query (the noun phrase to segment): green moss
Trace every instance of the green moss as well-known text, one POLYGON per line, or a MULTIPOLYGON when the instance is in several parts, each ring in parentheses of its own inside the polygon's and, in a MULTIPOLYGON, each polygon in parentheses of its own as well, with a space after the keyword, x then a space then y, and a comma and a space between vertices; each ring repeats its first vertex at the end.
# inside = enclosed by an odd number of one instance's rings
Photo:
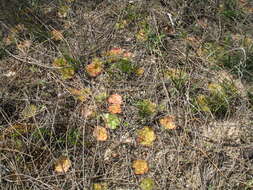
POLYGON ((136 105, 136 106, 139 110, 139 114, 140 116, 146 118, 144 117, 148 117, 155 113, 157 109, 157 105, 149 100, 141 100, 137 102, 136 105))
POLYGON ((66 135, 67 143, 72 146, 76 145, 79 141, 81 136, 80 132, 76 129, 71 129, 66 135))
POLYGON ((220 8, 220 14, 226 18, 232 20, 238 20, 243 19, 243 11, 241 10, 239 4, 238 6, 238 1, 234 0, 227 0, 223 1, 223 4, 221 4, 220 8))
POLYGON ((119 69, 119 71, 126 74, 130 74, 134 72, 135 68, 133 64, 130 60, 123 59, 119 59, 121 60, 117 61, 117 63, 113 64, 112 67, 113 69, 113 67, 119 69))
POLYGON ((195 99, 195 104, 198 108, 200 110, 203 112, 210 113, 220 118, 224 117, 234 108, 236 103, 239 98, 239 95, 237 90, 233 83, 228 81, 224 81, 221 83, 213 83, 209 84, 208 88, 208 92, 206 95, 202 94, 198 95, 195 99))
POLYGON ((70 59, 66 59, 63 57, 59 57, 61 58, 56 58, 53 63, 53 66, 58 67, 58 71, 60 72, 63 79, 70 79, 74 76, 75 72, 75 65, 73 65, 72 61, 70 59))

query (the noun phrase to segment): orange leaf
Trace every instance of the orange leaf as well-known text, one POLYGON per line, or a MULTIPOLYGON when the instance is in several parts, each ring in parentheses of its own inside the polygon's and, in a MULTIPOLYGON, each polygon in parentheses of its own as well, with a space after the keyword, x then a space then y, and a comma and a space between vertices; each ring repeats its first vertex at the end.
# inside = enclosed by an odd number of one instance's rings
POLYGON ((108 111, 113 114, 121 113, 122 112, 120 104, 112 104, 114 105, 110 105, 108 108, 108 111))
POLYGON ((101 60, 97 58, 95 58, 92 63, 86 66, 86 70, 88 74, 92 77, 95 77, 99 75, 103 71, 103 67, 102 63, 103 64, 101 60))
POLYGON ((108 134, 106 128, 98 126, 94 129, 93 134, 93 136, 99 141, 106 141, 108 138, 108 134))
POLYGON ((122 104, 122 97, 121 96, 117 94, 115 94, 111 95, 108 99, 108 102, 112 104, 120 104, 118 105, 122 104))
POLYGON ((108 51, 105 55, 107 56, 107 61, 112 62, 114 62, 118 60, 122 57, 123 53, 123 49, 119 48, 112 48, 112 49, 108 51))
POLYGON ((144 174, 148 172, 149 168, 148 167, 148 163, 144 160, 135 160, 133 163, 132 167, 134 168, 134 173, 138 175, 144 174))
POLYGON ((161 118, 159 121, 161 126, 162 126, 167 129, 175 129, 176 127, 176 125, 174 121, 175 120, 174 116, 168 116, 161 118))
POLYGON ((123 50, 120 48, 112 48, 111 50, 107 52, 107 55, 110 56, 119 56, 123 54, 123 50))

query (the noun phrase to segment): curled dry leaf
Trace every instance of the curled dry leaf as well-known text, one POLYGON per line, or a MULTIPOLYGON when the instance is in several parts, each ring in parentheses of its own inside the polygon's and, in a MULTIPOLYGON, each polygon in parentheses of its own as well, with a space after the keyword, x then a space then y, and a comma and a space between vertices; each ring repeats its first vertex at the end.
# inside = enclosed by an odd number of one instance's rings
POLYGON ((90 64, 86 66, 86 70, 88 74, 92 77, 95 77, 102 73, 103 69, 103 63, 100 59, 96 58, 95 59, 90 64))
POLYGON ((166 116, 164 117, 159 120, 161 126, 165 128, 166 129, 175 129, 176 127, 175 120, 174 122, 175 118, 174 116, 166 116))
POLYGON ((108 108, 108 111, 113 114, 117 114, 122 112, 120 104, 112 104, 114 105, 110 105, 108 108))
POLYGON ((155 133, 153 129, 147 126, 145 126, 145 127, 139 130, 138 130, 137 134, 138 132, 137 140, 140 144, 145 146, 149 146, 153 145, 153 143, 156 138, 155 133))
POLYGON ((112 104, 118 104, 118 105, 122 104, 123 100, 122 102, 122 98, 121 95, 117 94, 115 94, 111 95, 108 99, 108 102, 112 104))
POLYGON ((106 141, 108 138, 108 133, 106 129, 106 128, 98 126, 96 127, 95 128, 93 132, 93 136, 99 141, 106 141))
POLYGON ((71 166, 71 162, 68 157, 64 156, 61 156, 55 163, 54 171, 58 173, 64 173, 68 171, 71 166))
POLYGON ((138 175, 144 174, 148 172, 149 168, 148 167, 148 163, 144 160, 135 160, 133 163, 132 167, 134 168, 134 173, 138 175))

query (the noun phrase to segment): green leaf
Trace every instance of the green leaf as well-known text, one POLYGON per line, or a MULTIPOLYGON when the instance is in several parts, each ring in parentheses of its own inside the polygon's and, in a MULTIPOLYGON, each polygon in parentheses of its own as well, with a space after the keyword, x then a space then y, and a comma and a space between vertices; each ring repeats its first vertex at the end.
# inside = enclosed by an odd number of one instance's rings
POLYGON ((74 66, 69 63, 65 58, 61 57, 62 58, 56 58, 53 63, 53 66, 58 67, 59 67, 59 71, 61 74, 63 79, 71 79, 75 74, 75 70, 74 66))
POLYGON ((143 190, 153 190, 155 184, 153 179, 151 178, 146 178, 142 179, 142 180, 140 184, 140 188, 143 190))
POLYGON ((103 114, 103 117, 107 127, 109 127, 111 129, 115 129, 119 126, 121 121, 120 120, 117 115, 113 114, 105 113, 107 114, 103 114))

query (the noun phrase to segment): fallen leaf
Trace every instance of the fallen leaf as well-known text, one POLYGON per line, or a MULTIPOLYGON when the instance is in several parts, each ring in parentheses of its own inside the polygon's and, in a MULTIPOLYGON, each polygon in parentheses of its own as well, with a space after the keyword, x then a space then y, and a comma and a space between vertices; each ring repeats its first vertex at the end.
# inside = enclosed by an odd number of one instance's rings
POLYGON ((52 39, 56 40, 57 41, 63 40, 64 38, 64 37, 61 31, 57 30, 55 30, 55 29, 51 31, 52 39))
POLYGON ((100 59, 96 58, 95 59, 90 64, 86 66, 86 70, 88 74, 92 77, 95 77, 102 73, 103 69, 103 63, 100 59))
POLYGON ((64 173, 68 171, 71 166, 71 162, 68 157, 64 156, 62 156, 55 162, 55 166, 54 171, 58 173, 64 173))
POLYGON ((148 167, 148 163, 144 160, 135 160, 133 163, 132 167, 134 168, 134 173, 138 175, 144 174, 148 172, 149 168, 148 167))
POLYGON ((121 95, 117 94, 115 94, 111 95, 108 99, 108 102, 112 104, 120 104, 118 105, 122 104, 123 100, 122 102, 122 98, 121 95))
POLYGON ((96 127, 95 128, 93 132, 93 136, 99 141, 106 141, 108 138, 108 134, 106 128, 98 126, 96 127))
POLYGON ((117 115, 113 114, 105 113, 107 114, 104 114, 102 115, 105 122, 106 126, 107 127, 111 129, 115 129, 119 126, 121 121, 120 120, 117 115))
POLYGON ((138 129, 137 135, 138 133, 137 140, 141 145, 149 146, 153 145, 153 143, 156 138, 156 137, 155 133, 153 129, 147 126, 145 126, 145 127, 139 130, 138 129))
POLYGON ((105 183, 97 183, 93 184, 93 190, 108 190, 108 185, 105 183))
POLYGON ((108 111, 113 114, 118 114, 122 112, 120 104, 112 104, 114 105, 110 105, 108 108, 108 111))
POLYGON ((123 53, 123 49, 119 48, 112 48, 112 49, 108 51, 105 55, 107 57, 107 61, 110 62, 114 62, 122 58, 123 53))
POLYGON ((165 128, 166 129, 175 129, 176 127, 175 121, 174 123, 175 117, 173 116, 167 116, 162 118, 159 120, 161 126, 165 128))
POLYGON ((153 190, 155 185, 155 183, 153 179, 149 177, 142 179, 140 184, 140 188, 143 190, 153 190))
POLYGON ((80 89, 81 90, 74 88, 68 88, 69 91, 74 97, 82 102, 86 101, 88 98, 91 92, 92 91, 88 88, 80 89))
POLYGON ((35 105, 31 104, 27 106, 26 106, 21 113, 22 117, 25 118, 29 118, 35 116, 37 111, 37 107, 35 105))
POLYGON ((135 75, 142 76, 143 75, 145 71, 143 67, 138 68, 135 72, 137 74, 135 75))

